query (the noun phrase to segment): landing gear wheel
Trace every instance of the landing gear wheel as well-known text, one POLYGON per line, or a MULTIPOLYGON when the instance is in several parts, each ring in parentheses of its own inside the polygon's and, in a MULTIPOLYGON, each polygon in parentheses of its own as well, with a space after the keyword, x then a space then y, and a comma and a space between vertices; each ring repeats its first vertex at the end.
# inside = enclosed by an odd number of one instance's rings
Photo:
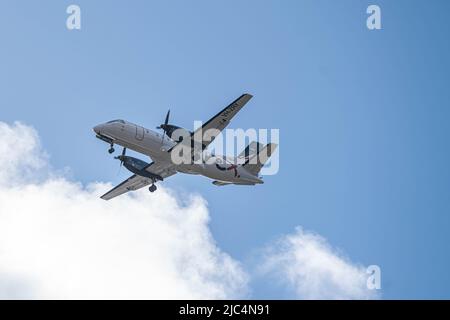
POLYGON ((111 144, 110 149, 107 151, 111 154, 114 153, 115 149, 114 150, 113 144, 111 144))
POLYGON ((152 193, 157 190, 157 186, 153 184, 149 187, 149 191, 152 193))

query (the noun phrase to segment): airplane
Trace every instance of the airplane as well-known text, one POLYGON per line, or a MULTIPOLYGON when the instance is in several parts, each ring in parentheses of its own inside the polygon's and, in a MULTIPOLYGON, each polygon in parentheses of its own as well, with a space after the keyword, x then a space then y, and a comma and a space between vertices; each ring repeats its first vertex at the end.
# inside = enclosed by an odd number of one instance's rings
POLYGON ((249 94, 243 94, 192 133, 169 123, 170 109, 167 113, 165 120, 157 129, 164 130, 162 134, 121 119, 109 121, 98 125, 93 128, 97 138, 111 145, 108 151, 111 154, 115 152, 114 145, 119 145, 123 147, 122 153, 114 158, 120 160, 120 165, 126 167, 133 175, 103 195, 102 199, 109 200, 130 191, 134 191, 149 185, 149 191, 154 192, 157 188, 155 183, 163 180, 179 172, 188 174, 201 175, 214 180, 212 183, 217 186, 232 185, 254 185, 264 183, 259 173, 262 168, 277 147, 275 143, 264 144, 252 141, 236 159, 224 156, 206 155, 207 161, 197 161, 173 162, 174 155, 181 155, 185 154, 192 159, 204 156, 205 150, 208 146, 230 122, 233 118, 253 96, 249 94), (140 159, 126 155, 127 148, 150 157, 152 162, 148 163, 140 159), (190 149, 191 153, 186 152, 186 147, 190 149), (209 137, 203 133, 208 131, 209 137), (197 139, 199 132, 201 137, 197 139))

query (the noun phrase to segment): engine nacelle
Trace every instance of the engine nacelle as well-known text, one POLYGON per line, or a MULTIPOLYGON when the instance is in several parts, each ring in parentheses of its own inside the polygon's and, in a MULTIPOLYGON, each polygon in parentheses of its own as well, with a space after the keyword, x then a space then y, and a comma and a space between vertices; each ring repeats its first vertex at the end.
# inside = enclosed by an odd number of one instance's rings
POLYGON ((122 162, 125 167, 131 172, 137 175, 149 178, 153 180, 159 180, 163 181, 162 177, 156 174, 154 174, 146 170, 145 170, 149 165, 150 164, 144 161, 133 157, 122 155, 118 157, 122 162))

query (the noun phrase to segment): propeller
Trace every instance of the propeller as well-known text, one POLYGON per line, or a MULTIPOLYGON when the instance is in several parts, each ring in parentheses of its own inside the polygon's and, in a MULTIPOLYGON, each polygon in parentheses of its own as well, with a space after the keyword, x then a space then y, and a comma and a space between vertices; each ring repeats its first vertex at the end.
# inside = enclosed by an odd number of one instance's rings
POLYGON ((126 147, 124 147, 122 151, 122 154, 120 156, 116 156, 115 159, 119 159, 120 161, 120 167, 122 167, 126 153, 126 147))
POLYGON ((120 160, 120 164, 119 168, 117 172, 117 176, 118 176, 121 170, 123 165, 124 159, 126 152, 126 148, 124 147, 120 156, 117 156, 113 158, 118 159, 120 160))
POLYGON ((157 127, 157 129, 161 129, 163 130, 162 141, 163 142, 164 140, 164 136, 167 134, 168 128, 167 128, 169 120, 170 113, 170 109, 169 109, 166 115, 165 121, 163 125, 162 123, 161 125, 157 127))

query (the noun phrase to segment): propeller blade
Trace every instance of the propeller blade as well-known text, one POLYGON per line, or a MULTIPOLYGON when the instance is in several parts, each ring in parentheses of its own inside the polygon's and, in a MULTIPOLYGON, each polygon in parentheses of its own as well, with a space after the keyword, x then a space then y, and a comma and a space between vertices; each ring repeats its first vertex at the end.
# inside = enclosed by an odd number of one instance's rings
POLYGON ((167 129, 169 121, 170 115, 170 109, 169 109, 166 115, 164 123, 159 126, 156 127, 156 129, 162 129, 163 131, 161 143, 162 144, 164 140, 164 138, 167 133, 167 129))
POLYGON ((164 121, 164 126, 161 125, 161 126, 163 130, 163 132, 161 144, 163 143, 165 135, 167 134, 167 126, 169 121, 170 113, 170 109, 169 109, 166 115, 165 122, 164 121))
POLYGON ((122 151, 122 156, 120 166, 122 166, 124 161, 124 158, 126 154, 126 147, 124 147, 122 151))
POLYGON ((124 147, 120 156, 116 156, 115 159, 119 159, 120 161, 119 170, 118 168, 117 176, 119 175, 122 168, 124 162, 124 158, 126 154, 126 147, 124 147))
POLYGON ((124 158, 126 154, 126 148, 124 147, 120 156, 117 156, 113 158, 121 160, 120 161, 120 165, 121 167, 124 161, 124 158))
POLYGON ((169 119, 170 113, 170 109, 169 109, 166 116, 164 124, 167 126, 169 119))

